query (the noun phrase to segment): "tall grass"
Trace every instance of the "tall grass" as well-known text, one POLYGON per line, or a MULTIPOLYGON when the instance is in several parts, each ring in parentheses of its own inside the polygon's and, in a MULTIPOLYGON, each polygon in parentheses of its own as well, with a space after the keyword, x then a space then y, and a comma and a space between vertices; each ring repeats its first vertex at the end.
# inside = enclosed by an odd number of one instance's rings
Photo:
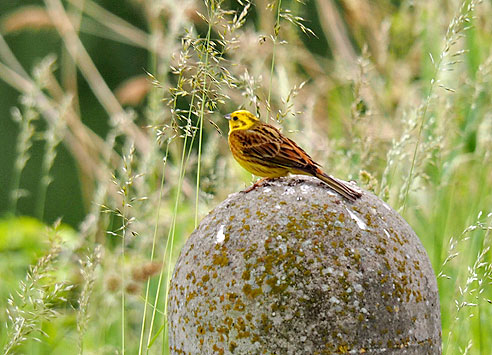
MULTIPOLYGON (((23 259, 22 251, 0 245, 3 254, 26 261, 4 282, 13 298, 0 300, 0 320, 7 325, 0 337, 4 352, 55 353, 168 353, 166 312, 169 281, 181 246, 203 216, 229 194, 251 182, 252 178, 232 161, 223 132, 228 129, 222 115, 240 107, 256 112, 263 120, 273 120, 305 148, 332 174, 346 179, 359 178, 359 183, 399 210, 422 239, 437 274, 441 300, 444 354, 484 354, 490 349, 492 282, 490 247, 492 222, 492 94, 492 6, 487 2, 389 2, 312 1, 304 4, 286 0, 268 2, 182 1, 179 8, 161 1, 137 1, 134 5, 147 23, 145 31, 90 0, 45 0, 43 7, 20 7, 1 18, 0 47, 0 79, 20 92, 20 106, 12 110, 12 118, 19 123, 16 151, 17 160, 11 179, 11 214, 3 219, 16 222, 17 202, 25 196, 22 177, 35 142, 43 141, 44 151, 36 200, 38 218, 43 219, 47 196, 53 188, 51 172, 60 143, 67 147, 77 164, 88 210, 85 219, 64 243, 44 249, 46 253, 27 274, 28 283, 24 282, 24 269, 32 260, 23 259), (114 41, 145 50, 149 58, 138 78, 123 78, 119 89, 111 90, 83 42, 89 35, 101 42, 114 41), (61 39, 62 58, 47 57, 28 75, 4 38, 31 29, 49 28, 61 39), (79 101, 78 70, 105 113, 109 131, 101 138, 85 124, 79 101)), ((0 238, 26 240, 28 235, 20 224, 14 224, 0 238)))

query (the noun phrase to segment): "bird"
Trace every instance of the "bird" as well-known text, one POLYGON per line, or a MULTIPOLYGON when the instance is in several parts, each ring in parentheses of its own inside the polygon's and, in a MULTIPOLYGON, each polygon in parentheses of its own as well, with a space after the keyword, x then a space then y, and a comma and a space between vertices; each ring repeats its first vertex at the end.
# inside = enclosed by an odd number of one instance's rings
POLYGON ((248 192, 263 184, 267 179, 273 179, 293 174, 312 175, 325 183, 332 189, 352 203, 363 194, 347 183, 325 173, 321 168, 320 164, 316 163, 310 156, 291 139, 282 134, 277 128, 261 121, 253 114, 246 110, 238 110, 224 116, 229 122, 228 144, 234 158, 242 167, 251 173, 263 178, 243 192, 248 192))

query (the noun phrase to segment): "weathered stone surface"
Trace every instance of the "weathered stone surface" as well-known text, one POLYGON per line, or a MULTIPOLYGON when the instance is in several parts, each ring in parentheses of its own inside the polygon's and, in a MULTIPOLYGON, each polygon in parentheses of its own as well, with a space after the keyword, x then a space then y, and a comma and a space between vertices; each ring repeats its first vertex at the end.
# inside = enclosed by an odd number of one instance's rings
POLYGON ((296 176, 277 180, 248 193, 234 193, 206 217, 188 240, 179 257, 171 284, 168 313, 170 346, 173 354, 330 354, 347 353, 408 354, 441 354, 440 313, 436 280, 426 253, 418 238, 405 221, 390 207, 368 192, 353 204, 343 200, 316 178, 296 176))

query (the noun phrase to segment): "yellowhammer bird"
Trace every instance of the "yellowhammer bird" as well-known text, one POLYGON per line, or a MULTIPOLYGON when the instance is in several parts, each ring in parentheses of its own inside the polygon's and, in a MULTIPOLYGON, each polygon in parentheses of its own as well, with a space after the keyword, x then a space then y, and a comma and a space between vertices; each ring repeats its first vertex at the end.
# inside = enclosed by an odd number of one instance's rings
MULTIPOLYGON (((285 176, 290 173, 297 174, 312 175, 323 181, 332 189, 350 201, 354 201, 361 196, 361 193, 342 181, 326 174, 320 169, 320 165, 314 161, 304 150, 274 127, 261 121, 251 113, 245 110, 239 110, 225 116, 229 121, 229 128, 228 141, 231 152, 238 163, 245 169, 253 174, 267 179, 285 176)), ((251 191, 266 179, 262 179, 245 192, 251 191)))

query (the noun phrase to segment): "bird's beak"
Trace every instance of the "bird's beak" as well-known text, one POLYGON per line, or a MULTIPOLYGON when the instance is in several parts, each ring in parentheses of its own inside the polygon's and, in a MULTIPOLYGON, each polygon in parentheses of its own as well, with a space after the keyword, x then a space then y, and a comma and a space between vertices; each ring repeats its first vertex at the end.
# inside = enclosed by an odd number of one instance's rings
POLYGON ((224 117, 225 119, 230 120, 231 119, 231 115, 230 114, 226 114, 224 117))

